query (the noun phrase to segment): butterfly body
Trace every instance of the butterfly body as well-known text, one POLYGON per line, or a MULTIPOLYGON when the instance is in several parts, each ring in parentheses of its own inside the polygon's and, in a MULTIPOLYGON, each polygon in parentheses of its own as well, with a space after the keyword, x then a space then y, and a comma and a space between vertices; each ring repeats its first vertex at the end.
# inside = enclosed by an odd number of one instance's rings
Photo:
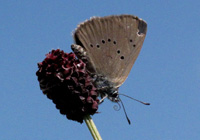
POLYGON ((94 81, 95 87, 96 85, 97 90, 101 96, 102 98, 107 97, 109 97, 107 98, 114 102, 118 102, 119 100, 118 92, 118 88, 117 88, 110 82, 108 80, 105 76, 99 75, 95 75, 94 81))
MULTIPOLYGON (((105 97, 109 97, 107 98, 114 102, 118 102, 119 100, 118 91, 118 87, 115 87, 107 78, 107 77, 100 74, 95 74, 90 72, 95 70, 90 70, 93 68, 88 68, 90 69, 89 73, 92 78, 92 80, 94 84, 97 89, 98 92, 102 98, 105 97)), ((85 62, 88 67, 91 66, 89 59, 86 54, 87 54, 82 48, 81 46, 75 44, 74 43, 71 47, 75 54, 81 59, 85 62)))
POLYGON ((79 59, 81 59, 86 63, 86 67, 91 76, 98 91, 102 98, 107 97, 113 102, 117 102, 120 100, 118 94, 118 89, 123 83, 126 79, 142 47, 143 42, 146 35, 147 26, 146 22, 142 20, 135 16, 129 15, 120 15, 118 16, 95 17, 80 24, 79 25, 74 34, 75 44, 71 46, 72 49, 79 59))

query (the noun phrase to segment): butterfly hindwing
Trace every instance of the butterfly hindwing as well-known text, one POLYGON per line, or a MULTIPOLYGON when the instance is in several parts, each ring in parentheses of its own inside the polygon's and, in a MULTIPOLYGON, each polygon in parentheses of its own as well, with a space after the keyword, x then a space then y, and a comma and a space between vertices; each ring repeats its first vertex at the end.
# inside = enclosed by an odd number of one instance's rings
POLYGON ((107 77, 108 81, 112 83, 115 87, 119 87, 126 79, 135 61, 138 56, 145 38, 147 29, 147 24, 142 20, 134 16, 130 15, 122 15, 118 16, 95 17, 80 24, 75 31, 74 35, 75 43, 81 47, 82 47, 88 58, 89 64, 92 68, 91 72, 103 75, 103 76, 107 77))

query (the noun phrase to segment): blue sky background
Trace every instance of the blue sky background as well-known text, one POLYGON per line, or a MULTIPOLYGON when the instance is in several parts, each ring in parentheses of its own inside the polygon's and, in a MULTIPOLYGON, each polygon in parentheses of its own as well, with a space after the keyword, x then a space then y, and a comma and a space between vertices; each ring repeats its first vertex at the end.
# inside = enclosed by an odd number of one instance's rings
POLYGON ((93 16, 104 16, 116 14, 133 14, 145 20, 148 24, 148 32, 141 52, 127 80, 120 88, 120 92, 141 100, 152 103, 150 107, 140 104, 122 96, 128 114, 132 124, 128 126, 123 110, 117 111, 113 109, 114 104, 107 100, 99 107, 100 114, 93 115, 93 119, 101 135, 104 140, 196 140, 200 139, 200 50, 200 2, 196 0, 191 1, 187 0, 150 1, 122 0, 113 1, 109 0, 94 1, 90 0, 77 1, 63 0, 58 1, 52 0, 35 1, 26 0, 22 1, 11 0, 5 1, 1 0, 0 3, 0 76, 1 81, 0 88, 0 139, 3 140, 69 140, 93 140, 85 124, 80 124, 76 122, 67 120, 65 116, 60 115, 54 104, 43 95, 35 74, 37 70, 37 63, 42 61, 50 50, 59 48, 67 52, 71 52, 70 45, 73 43, 72 32, 80 22, 93 16))

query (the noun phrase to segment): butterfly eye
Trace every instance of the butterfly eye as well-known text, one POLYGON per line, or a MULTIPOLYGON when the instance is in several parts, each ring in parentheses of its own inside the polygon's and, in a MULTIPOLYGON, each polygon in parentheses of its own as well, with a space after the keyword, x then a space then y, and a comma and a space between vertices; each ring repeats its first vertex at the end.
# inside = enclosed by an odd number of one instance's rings
POLYGON ((97 46, 96 44, 97 48, 100 48, 100 45, 97 44, 97 46))
POLYGON ((133 46, 134 47, 136 47, 135 43, 133 46))
POLYGON ((103 45, 105 42, 105 40, 102 40, 103 45))
POLYGON ((113 44, 116 44, 116 41, 113 41, 113 44))
POLYGON ((138 31, 137 34, 139 35, 143 32, 138 31))
POLYGON ((91 45, 90 43, 90 47, 93 47, 92 43, 91 45))
POLYGON ((124 58, 124 56, 119 57, 123 60, 124 58))
POLYGON ((108 42, 111 42, 111 39, 108 39, 108 42))
POLYGON ((117 52, 119 55, 120 51, 120 50, 118 50, 117 52))
POLYGON ((132 39, 130 39, 130 42, 132 42, 132 39))

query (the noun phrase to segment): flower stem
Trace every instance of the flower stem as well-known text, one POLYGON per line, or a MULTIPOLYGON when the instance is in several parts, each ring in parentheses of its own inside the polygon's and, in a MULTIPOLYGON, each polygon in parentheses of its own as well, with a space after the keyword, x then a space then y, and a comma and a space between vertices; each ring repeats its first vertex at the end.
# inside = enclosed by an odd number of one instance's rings
POLYGON ((91 115, 86 115, 84 118, 86 124, 89 130, 92 135, 94 140, 102 140, 102 139, 93 121, 91 117, 89 116, 91 115))

